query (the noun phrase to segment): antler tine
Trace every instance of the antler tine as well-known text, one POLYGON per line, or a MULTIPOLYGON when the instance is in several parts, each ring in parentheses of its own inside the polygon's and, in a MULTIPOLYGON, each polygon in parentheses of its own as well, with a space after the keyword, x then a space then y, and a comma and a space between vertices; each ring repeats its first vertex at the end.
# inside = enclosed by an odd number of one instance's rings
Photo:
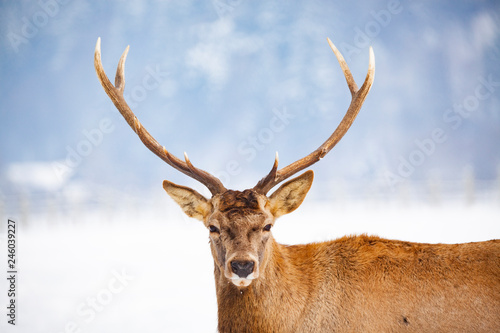
MULTIPOLYGON (((116 74, 115 77, 115 86, 123 95, 125 85, 125 81, 124 68, 127 55, 129 50, 129 46, 128 45, 120 58, 117 68, 116 74)), ((100 45, 100 39, 99 37, 98 42, 100 45)), ((100 46, 99 44, 99 48, 100 50, 100 46)))
POLYGON ((278 152, 276 152, 275 159, 273 166, 271 170, 267 176, 261 179, 258 183, 254 188, 255 189, 256 189, 267 186, 265 185, 271 183, 276 179, 276 175, 278 166, 279 157, 278 156, 278 152))
POLYGON ((348 66, 345 61, 344 57, 336 47, 331 41, 328 37, 327 40, 330 47, 338 60, 345 77, 346 81, 351 92, 351 95, 354 96, 354 95, 358 89, 357 85, 348 66))
POLYGON ((364 82, 359 90, 354 80, 351 72, 342 55, 331 41, 327 39, 330 46, 337 58, 345 77, 348 86, 352 96, 352 99, 347 111, 341 122, 329 138, 317 149, 303 158, 277 171, 277 159, 270 173, 260 181, 253 189, 260 193, 265 194, 276 185, 296 173, 308 167, 317 162, 322 158, 338 143, 348 130, 359 112, 366 97, 374 81, 375 69, 375 61, 373 49, 370 46, 369 55, 369 62, 368 71, 364 82))
POLYGON ((205 171, 194 167, 187 158, 185 162, 171 154, 152 137, 150 133, 143 127, 126 102, 123 95, 125 84, 125 78, 124 69, 126 57, 128 53, 129 45, 124 51, 118 63, 115 79, 115 86, 113 86, 104 71, 101 60, 101 40, 99 36, 96 45, 94 59, 94 64, 98 78, 105 91, 129 125, 136 133, 146 147, 168 164, 179 171, 195 179, 205 185, 210 191, 214 195, 227 191, 219 179, 205 171))

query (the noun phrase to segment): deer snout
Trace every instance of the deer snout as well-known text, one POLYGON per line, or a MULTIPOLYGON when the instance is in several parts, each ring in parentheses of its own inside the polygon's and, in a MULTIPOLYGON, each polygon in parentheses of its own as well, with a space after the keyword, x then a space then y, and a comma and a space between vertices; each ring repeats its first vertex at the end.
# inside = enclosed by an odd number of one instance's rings
POLYGON ((235 254, 228 259, 226 263, 226 268, 224 273, 226 278, 227 278, 235 285, 239 287, 246 287, 250 285, 254 279, 259 278, 259 263, 254 255, 247 253, 238 253, 240 254, 235 254))
POLYGON ((239 261, 235 260, 230 263, 230 265, 232 270, 238 277, 243 278, 247 278, 252 272, 253 274, 254 267, 255 265, 253 261, 239 261))

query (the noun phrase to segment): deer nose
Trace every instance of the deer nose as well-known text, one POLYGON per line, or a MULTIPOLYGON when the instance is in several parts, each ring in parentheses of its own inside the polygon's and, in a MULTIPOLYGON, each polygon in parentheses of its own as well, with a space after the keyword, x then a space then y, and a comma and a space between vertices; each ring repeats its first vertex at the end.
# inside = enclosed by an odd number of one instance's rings
POLYGON ((252 261, 232 261, 230 265, 231 265, 232 271, 236 274, 241 278, 245 278, 250 274, 253 272, 254 266, 254 262, 252 261))

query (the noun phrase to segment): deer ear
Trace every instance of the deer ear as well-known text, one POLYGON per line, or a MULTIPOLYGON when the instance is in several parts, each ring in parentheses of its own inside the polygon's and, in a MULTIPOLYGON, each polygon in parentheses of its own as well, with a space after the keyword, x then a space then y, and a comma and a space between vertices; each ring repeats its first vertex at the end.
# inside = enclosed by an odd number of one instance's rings
POLYGON ((205 221, 206 217, 210 214, 211 210, 211 205, 210 201, 196 191, 190 188, 174 184, 166 180, 163 183, 163 187, 168 194, 182 209, 188 216, 195 218, 201 221, 205 221))
POLYGON ((293 211, 300 206, 304 199, 312 184, 314 174, 312 170, 310 170, 280 186, 269 198, 271 211, 275 218, 276 218, 289 213, 293 211))

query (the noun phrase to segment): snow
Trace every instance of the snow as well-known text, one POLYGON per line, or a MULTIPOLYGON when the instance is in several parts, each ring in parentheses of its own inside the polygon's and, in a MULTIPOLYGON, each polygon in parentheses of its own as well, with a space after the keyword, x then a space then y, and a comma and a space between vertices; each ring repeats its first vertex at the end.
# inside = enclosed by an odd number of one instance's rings
MULTIPOLYGON (((18 224, 18 252, 19 258, 17 326, 7 325, 4 312, 0 326, 1 332, 58 332, 216 332, 217 312, 212 260, 209 248, 207 231, 200 222, 185 217, 173 203, 169 202, 162 210, 149 213, 133 214, 124 210, 107 221, 102 213, 83 213, 74 222, 52 222, 34 216, 29 225, 18 224)), ((500 237, 500 204, 479 202, 468 206, 450 203, 433 206, 418 204, 406 206, 360 202, 339 204, 307 201, 295 212, 280 219, 273 229, 274 236, 280 243, 293 244, 334 239, 347 234, 375 234, 382 237, 411 241, 452 243, 487 240, 500 237)), ((5 305, 7 300, 2 278, 0 301, 5 305)), ((5 241, 4 225, 2 225, 2 242, 5 241)))

